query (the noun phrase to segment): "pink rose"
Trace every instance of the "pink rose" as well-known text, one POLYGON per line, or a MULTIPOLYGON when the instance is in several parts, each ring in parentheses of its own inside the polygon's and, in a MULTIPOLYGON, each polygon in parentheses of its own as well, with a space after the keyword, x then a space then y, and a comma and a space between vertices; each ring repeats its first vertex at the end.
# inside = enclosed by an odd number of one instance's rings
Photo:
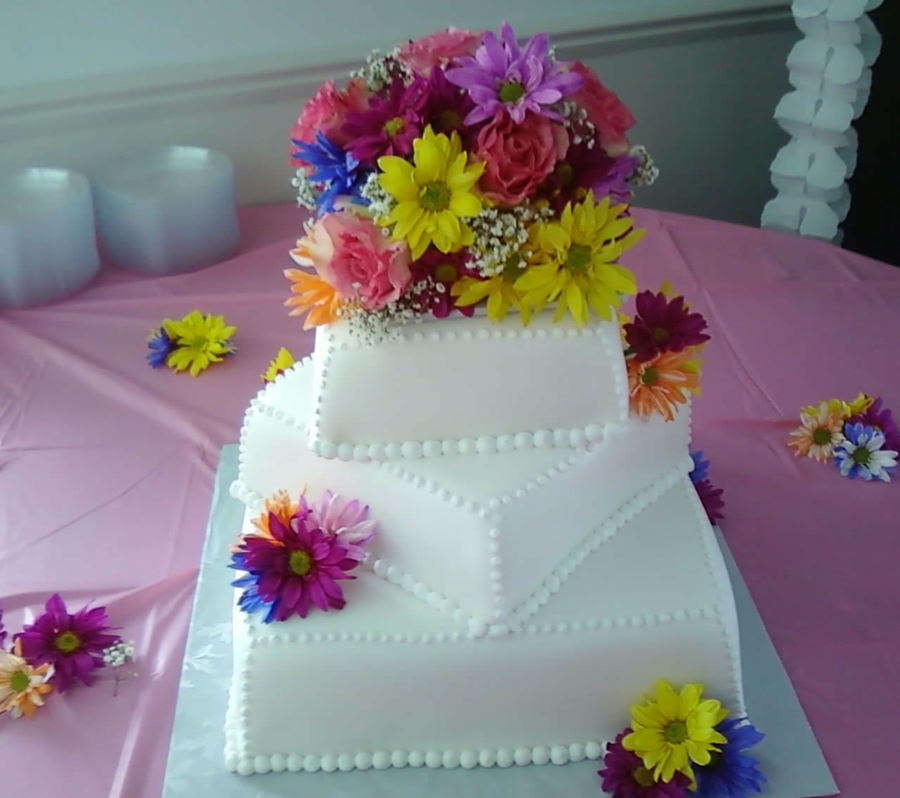
POLYGON ((366 310, 377 310, 398 298, 411 282, 410 253, 405 241, 393 242, 369 219, 351 211, 345 211, 327 214, 318 220, 308 233, 310 244, 307 248, 309 259, 319 275, 333 287, 342 299, 357 303, 366 310))
POLYGON ((449 61, 460 57, 473 55, 482 42, 484 32, 473 32, 452 27, 432 33, 416 41, 407 43, 400 48, 399 59, 414 71, 426 75, 433 66, 443 66, 449 61))
POLYGON ((596 129, 597 143, 606 153, 614 157, 629 152, 629 142, 624 133, 636 123, 630 111, 615 93, 605 88, 593 71, 579 61, 572 64, 572 70, 584 78, 583 88, 571 98, 586 110, 588 119, 596 129))
MULTIPOLYGON (((291 127, 290 139, 312 144, 315 140, 316 131, 320 132, 341 147, 347 143, 347 138, 340 133, 348 112, 362 112, 367 110, 369 93, 361 79, 352 79, 345 90, 338 92, 332 80, 327 80, 304 106, 296 123, 291 127)), ((306 165, 304 161, 291 155, 291 162, 295 165, 306 165)))
POLYGON ((564 157, 568 148, 568 135, 565 128, 538 114, 528 111, 522 123, 516 124, 505 110, 501 109, 478 133, 476 143, 476 157, 487 164, 478 185, 487 197, 498 202, 513 205, 521 203, 550 175, 557 161, 564 157))

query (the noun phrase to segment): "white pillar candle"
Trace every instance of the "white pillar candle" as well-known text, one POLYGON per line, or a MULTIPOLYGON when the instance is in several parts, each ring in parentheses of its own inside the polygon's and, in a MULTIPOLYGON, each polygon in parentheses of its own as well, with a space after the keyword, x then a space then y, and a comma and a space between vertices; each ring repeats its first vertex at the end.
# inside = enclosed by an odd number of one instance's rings
POLYGON ((0 307, 19 308, 55 301, 64 298, 86 286, 97 274, 99 266, 90 183, 83 175, 68 170, 52 168, 27 168, 0 178, 0 307))
POLYGON ((160 275, 188 272, 222 261, 235 253, 240 243, 235 201, 233 165, 227 155, 203 148, 178 146, 152 152, 134 160, 110 164, 96 173, 94 182, 98 227, 104 251, 112 263, 124 269, 140 273, 160 275))

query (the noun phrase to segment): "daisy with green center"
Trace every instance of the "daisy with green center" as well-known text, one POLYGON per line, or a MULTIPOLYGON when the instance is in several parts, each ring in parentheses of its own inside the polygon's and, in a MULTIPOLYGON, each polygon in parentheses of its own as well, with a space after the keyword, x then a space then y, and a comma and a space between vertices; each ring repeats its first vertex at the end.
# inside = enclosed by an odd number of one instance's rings
POLYGON ((801 426, 791 433, 788 446, 795 450, 795 456, 806 456, 823 463, 831 462, 836 447, 844 441, 843 427, 844 421, 840 407, 829 402, 821 402, 818 407, 806 407, 801 412, 801 426))
POLYGON ((486 314, 494 322, 503 320, 511 308, 515 308, 520 314, 523 324, 527 326, 531 319, 531 309, 522 302, 522 292, 516 288, 516 282, 526 271, 526 265, 520 254, 515 254, 508 258, 502 271, 485 279, 480 279, 468 276, 463 277, 451 287, 451 296, 456 297, 455 304, 459 307, 467 307, 475 305, 486 299, 486 314))
POLYGON ((52 665, 46 663, 35 667, 18 654, 0 650, 0 714, 7 713, 14 719, 24 717, 31 718, 37 710, 44 705, 44 698, 53 688, 50 681, 54 674, 52 665))
POLYGON ((205 315, 198 310, 193 310, 180 320, 167 320, 165 330, 176 346, 166 358, 166 364, 177 373, 188 369, 191 376, 196 376, 213 364, 236 351, 231 339, 237 328, 226 324, 223 316, 205 315))
POLYGON ((393 226, 391 236, 394 241, 407 240, 413 260, 418 260, 431 244, 444 253, 456 251, 474 242, 472 232, 464 220, 479 215, 483 204, 473 190, 484 169, 484 163, 468 163, 468 156, 462 149, 458 134, 436 134, 429 125, 421 137, 413 140, 413 162, 391 155, 378 158, 379 184, 396 202, 384 222, 393 226))
POLYGON ((593 193, 589 192, 583 201, 575 205, 567 204, 558 221, 539 222, 531 227, 528 247, 533 252, 528 269, 516 280, 515 288, 523 293, 522 303, 537 312, 553 301, 557 303, 553 321, 558 322, 569 312, 579 327, 587 323, 591 310, 601 319, 610 320, 622 297, 637 292, 633 273, 616 263, 621 254, 639 241, 644 231, 634 229, 632 219, 624 215, 627 205, 611 205, 608 196, 596 204, 593 193))
POLYGON ((727 740, 715 727, 728 716, 728 712, 718 700, 703 698, 703 686, 699 684, 686 684, 678 694, 666 680, 656 682, 656 698, 631 707, 632 731, 622 739, 623 748, 637 754, 657 781, 670 782, 677 772, 694 779, 692 764, 703 766, 710 763, 712 756, 727 740))

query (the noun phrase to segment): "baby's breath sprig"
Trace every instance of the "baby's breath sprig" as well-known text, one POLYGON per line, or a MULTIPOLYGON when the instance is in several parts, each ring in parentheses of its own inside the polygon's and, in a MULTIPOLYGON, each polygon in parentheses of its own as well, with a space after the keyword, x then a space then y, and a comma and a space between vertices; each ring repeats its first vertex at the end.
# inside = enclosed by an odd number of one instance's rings
POLYGON ((368 209, 374 220, 384 219, 390 214, 396 203, 395 199, 379 184, 377 172, 373 172, 368 175, 365 182, 360 189, 360 196, 368 202, 368 209))
POLYGON ((292 186, 297 190, 297 201, 298 205, 310 210, 316 210, 316 199, 322 190, 322 186, 310 179, 305 169, 298 168, 291 182, 292 186))
POLYGON ((572 143, 577 145, 584 144, 591 150, 595 145, 596 139, 596 127, 588 120, 587 112, 583 107, 572 101, 563 101, 557 104, 557 110, 563 118, 563 124, 569 131, 572 143))
POLYGON ((528 229, 533 222, 552 217, 551 209, 523 205, 500 211, 495 208, 486 208, 477 216, 468 221, 474 236, 474 243, 468 248, 473 258, 469 266, 483 276, 488 277, 501 273, 511 257, 519 253, 528 239, 528 229))
POLYGON ((400 48, 396 48, 383 55, 379 49, 373 50, 366 60, 365 66, 350 73, 351 78, 362 80, 370 91, 377 93, 381 91, 395 80, 399 79, 406 85, 412 78, 412 73, 399 57, 400 48))
POLYGON ((120 641, 101 651, 104 666, 115 671, 114 677, 115 681, 113 696, 117 695, 119 683, 125 679, 137 676, 137 672, 131 670, 127 671, 122 670, 124 666, 134 662, 136 658, 135 646, 133 642, 120 641))
POLYGON ((429 309, 423 297, 427 296, 428 282, 421 281, 408 287, 405 294, 393 302, 378 310, 365 310, 357 306, 349 305, 341 309, 340 316, 347 320, 352 334, 367 345, 373 345, 386 340, 394 340, 399 336, 401 327, 408 324, 419 322, 429 309))
POLYGON ((660 171, 653 160, 648 151, 643 145, 635 145, 630 149, 629 154, 638 159, 638 164, 631 176, 628 178, 628 182, 632 187, 649 186, 653 184, 659 176, 660 171))

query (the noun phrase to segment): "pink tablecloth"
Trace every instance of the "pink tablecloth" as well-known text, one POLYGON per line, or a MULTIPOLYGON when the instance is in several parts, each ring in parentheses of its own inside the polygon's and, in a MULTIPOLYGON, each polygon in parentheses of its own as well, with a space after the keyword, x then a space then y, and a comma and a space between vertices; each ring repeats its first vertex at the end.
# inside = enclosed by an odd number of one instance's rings
MULTIPOLYGON (((282 344, 299 356, 311 350, 312 338, 279 307, 286 294, 286 250, 300 230, 299 211, 289 206, 245 210, 243 255, 196 274, 151 280, 110 271, 77 298, 43 309, 0 313, 0 590, 11 629, 17 629, 27 608, 38 613, 47 595, 58 590, 69 603, 102 602, 139 649, 141 675, 113 696, 110 684, 76 690, 54 701, 31 722, 0 718, 0 780, 11 795, 81 798, 156 798, 160 794, 187 627, 219 447, 236 439, 243 411, 261 384, 259 375, 282 344), (196 379, 146 367, 145 334, 165 316, 179 316, 194 307, 224 315, 238 327, 239 354, 196 379)), ((876 798, 893 794, 900 696, 900 482, 876 485, 842 479, 833 468, 794 458, 784 442, 801 406, 827 397, 872 392, 900 413, 900 359, 897 355, 900 271, 811 241, 674 215, 643 212, 638 217, 650 234, 629 260, 643 287, 655 287, 666 277, 708 318, 714 337, 707 351, 703 396, 695 402, 694 443, 711 457, 713 480, 727 491, 725 533, 846 798, 876 798)))

